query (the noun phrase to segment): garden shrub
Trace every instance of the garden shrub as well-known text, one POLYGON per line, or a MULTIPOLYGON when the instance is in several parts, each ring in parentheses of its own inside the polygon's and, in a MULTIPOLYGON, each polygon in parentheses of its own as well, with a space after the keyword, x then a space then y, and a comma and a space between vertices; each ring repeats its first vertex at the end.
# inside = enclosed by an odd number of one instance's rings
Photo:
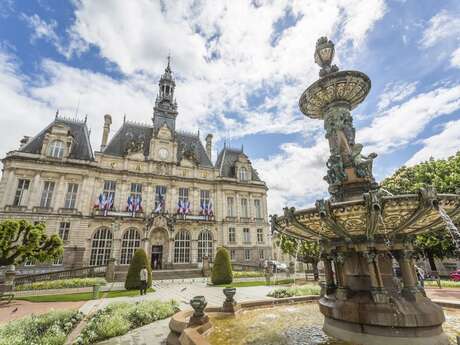
POLYGON ((7 324, 0 327, 0 345, 64 345, 67 336, 70 332, 82 318, 82 314, 75 310, 66 310, 64 311, 53 311, 40 315, 32 315, 18 320, 12 321, 7 324))
POLYGON ((279 298, 283 298, 297 296, 319 295, 320 293, 320 287, 316 285, 304 285, 302 286, 296 286, 285 288, 279 288, 274 290, 269 293, 268 294, 269 297, 279 298))
POLYGON ((226 284, 230 284, 233 280, 233 275, 232 268, 228 251, 225 248, 221 247, 217 249, 217 251, 213 265, 211 275, 211 280, 214 285, 226 284))
POLYGON ((140 327, 158 320, 164 319, 172 315, 179 310, 177 302, 172 300, 168 302, 154 301, 145 301, 134 303, 114 303, 109 305, 104 309, 97 311, 90 319, 81 333, 77 338, 74 344, 79 345, 86 345, 95 343, 103 340, 122 335, 133 329, 140 327))
POLYGON ((107 281, 103 278, 74 278, 72 279, 63 279, 47 281, 33 282, 35 283, 20 285, 15 287, 15 291, 37 290, 52 289, 75 288, 82 287, 89 287, 95 285, 105 285, 107 281))
POLYGON ((145 264, 148 272, 148 281, 147 288, 151 287, 152 281, 152 272, 149 261, 145 252, 143 248, 138 248, 134 253, 133 257, 129 266, 128 272, 125 283, 125 287, 127 290, 140 289, 140 274, 139 276, 140 271, 145 264))
POLYGON ((264 277, 264 272, 250 271, 233 271, 233 278, 249 278, 264 277))

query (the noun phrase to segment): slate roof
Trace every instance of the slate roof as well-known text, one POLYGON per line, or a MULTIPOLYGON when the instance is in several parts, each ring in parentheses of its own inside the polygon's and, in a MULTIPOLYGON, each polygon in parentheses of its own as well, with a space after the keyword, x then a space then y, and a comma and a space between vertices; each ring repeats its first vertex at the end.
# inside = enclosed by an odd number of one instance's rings
MULTIPOLYGON (((219 170, 220 176, 227 177, 236 178, 235 163, 238 159, 239 155, 244 153, 242 149, 236 149, 224 147, 218 156, 215 164, 217 169, 219 170)), ((261 181, 259 176, 256 170, 251 167, 252 171, 252 180, 257 181, 261 181)))
MULTIPOLYGON (((154 127, 146 125, 126 121, 110 141, 102 153, 122 157, 126 155, 128 148, 134 143, 136 145, 142 144, 144 156, 148 156, 149 154, 150 142, 153 135, 154 127)), ((207 155, 199 136, 189 133, 175 132, 175 137, 180 147, 191 148, 193 151, 199 165, 205 167, 213 167, 213 166, 207 155)), ((182 159, 183 152, 178 149, 178 162, 182 159)))
POLYGON ((57 124, 62 124, 68 127, 73 138, 73 142, 69 158, 83 160, 94 160, 94 157, 90 142, 88 129, 85 121, 74 120, 61 117, 56 117, 54 121, 51 123, 42 131, 21 148, 18 151, 35 154, 40 154, 42 149, 44 139, 46 134, 50 132, 52 127, 57 124))

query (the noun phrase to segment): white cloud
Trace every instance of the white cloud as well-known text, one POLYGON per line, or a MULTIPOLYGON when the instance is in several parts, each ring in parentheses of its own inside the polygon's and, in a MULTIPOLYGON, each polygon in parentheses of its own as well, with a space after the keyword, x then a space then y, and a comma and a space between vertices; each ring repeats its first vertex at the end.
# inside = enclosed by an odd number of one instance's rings
POLYGON ((444 40, 448 40, 452 38, 457 39, 460 33, 460 18, 457 13, 453 13, 446 10, 443 10, 434 16, 429 20, 428 27, 424 30, 422 38, 420 42, 423 48, 428 48, 433 46, 439 43, 444 40))
POLYGON ((402 104, 394 106, 382 112, 375 117, 370 126, 359 131, 357 135, 357 141, 367 145, 366 149, 375 151, 378 153, 388 153, 407 144, 412 142, 425 128, 432 120, 443 115, 451 114, 460 108, 460 85, 448 87, 439 87, 431 91, 419 94, 411 98, 402 104))
POLYGON ((379 100, 377 107, 379 111, 383 110, 389 106, 405 99, 414 93, 416 89, 418 82, 407 83, 405 82, 391 82, 386 85, 382 94, 380 95, 379 100))
POLYGON ((59 40, 59 39, 55 31, 57 27, 57 21, 52 20, 48 23, 42 19, 36 14, 29 16, 22 14, 21 17, 28 25, 33 31, 31 37, 31 41, 33 42, 38 39, 45 39, 50 41, 56 44, 59 40))
POLYGON ((458 48, 452 53, 451 58, 451 66, 458 68, 460 68, 460 48, 458 48))
POLYGON ((329 148, 326 140, 321 138, 311 147, 303 147, 295 143, 286 143, 281 146, 281 153, 268 158, 255 160, 253 164, 269 187, 268 197, 269 207, 269 213, 281 213, 284 206, 297 206, 302 208, 307 207, 306 201, 312 203, 316 199, 323 197, 327 191, 327 183, 322 179, 326 174, 326 162, 329 156, 329 148))
POLYGON ((406 165, 413 165, 431 158, 432 157, 436 159, 444 159, 457 153, 460 148, 460 120, 447 122, 443 126, 443 130, 438 134, 423 140, 423 148, 417 152, 407 161, 406 165))

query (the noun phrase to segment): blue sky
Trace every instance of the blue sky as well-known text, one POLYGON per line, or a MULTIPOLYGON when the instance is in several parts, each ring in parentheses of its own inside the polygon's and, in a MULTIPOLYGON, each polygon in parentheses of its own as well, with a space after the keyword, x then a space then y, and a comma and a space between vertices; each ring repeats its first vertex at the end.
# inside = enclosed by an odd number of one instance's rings
POLYGON ((150 123, 158 79, 166 64, 166 57, 170 51, 177 84, 176 93, 179 108, 178 127, 184 130, 214 133, 214 158, 225 142, 235 147, 243 146, 270 189, 269 196, 270 211, 277 212, 285 205, 306 206, 327 194, 327 186, 323 179, 328 152, 321 121, 304 118, 297 107, 298 98, 305 88, 318 77, 318 68, 313 61, 314 45, 320 36, 326 35, 336 43, 336 63, 340 69, 357 69, 367 74, 372 80, 372 89, 365 102, 353 111, 358 141, 363 144, 365 152, 378 152, 374 171, 379 181, 403 164, 414 164, 432 157, 444 158, 455 153, 460 147, 460 2, 453 0, 345 0, 309 1, 305 0, 161 1, 76 0, 72 1, 38 0, 34 1, 1 1, 0 6, 0 116, 1 153, 16 149, 23 135, 34 135, 52 120, 57 108, 61 115, 83 118, 87 113, 93 148, 98 149, 102 133, 103 115, 109 113, 114 118, 113 133, 122 124, 124 113, 129 120, 150 123))

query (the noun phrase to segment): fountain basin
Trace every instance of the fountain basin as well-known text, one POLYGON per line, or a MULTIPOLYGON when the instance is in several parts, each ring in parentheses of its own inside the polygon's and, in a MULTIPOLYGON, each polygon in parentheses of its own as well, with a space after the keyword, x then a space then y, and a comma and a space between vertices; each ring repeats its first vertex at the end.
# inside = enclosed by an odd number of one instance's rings
POLYGON ((411 194, 391 196, 384 196, 376 192, 364 193, 364 197, 356 200, 334 203, 322 200, 317 202, 316 207, 301 210, 297 210, 293 207, 284 209, 284 216, 272 218, 272 223, 275 230, 293 237, 305 240, 320 240, 335 243, 348 243, 353 242, 357 243, 375 239, 394 238, 418 235, 423 233, 437 231, 443 229, 445 225, 439 211, 440 207, 454 220, 460 218, 460 195, 454 194, 437 194, 431 189, 421 189, 418 194, 411 194))
MULTIPOLYGON (((173 344, 202 345, 296 345, 355 345, 361 343, 350 341, 340 340, 322 331, 324 318, 315 302, 316 296, 307 296, 303 297, 287 298, 275 300, 269 300, 253 301, 241 303, 241 307, 237 313, 223 313, 217 308, 207 308, 206 312, 210 319, 211 326, 202 328, 183 328, 180 341, 173 344)), ((447 322, 444 323, 444 330, 449 338, 448 345, 456 345, 455 337, 460 335, 460 309, 445 308, 447 322)), ((380 338, 374 334, 366 344, 378 344, 388 345, 393 343, 388 337, 380 338)), ((173 322, 177 327, 176 321, 181 318, 183 322, 192 314, 192 310, 176 313, 171 320, 170 328, 173 322)), ((413 338, 405 338, 406 344, 414 344, 413 338)), ((423 338, 417 340, 417 344, 425 344, 423 338)), ((324 327, 331 327, 326 320, 324 327)))

